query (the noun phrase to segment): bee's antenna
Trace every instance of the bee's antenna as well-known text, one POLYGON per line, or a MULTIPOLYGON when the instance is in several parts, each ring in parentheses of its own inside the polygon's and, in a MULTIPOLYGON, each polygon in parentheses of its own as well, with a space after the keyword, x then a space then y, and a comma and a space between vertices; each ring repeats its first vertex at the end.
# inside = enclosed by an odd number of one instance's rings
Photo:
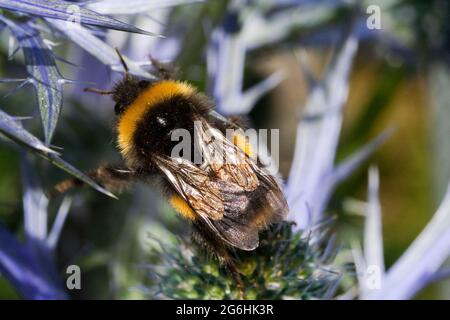
MULTIPOLYGON (((113 90, 105 90, 94 88, 84 88, 84 91, 87 92, 91 92, 102 95, 110 95, 115 93, 117 91, 113 90)), ((129 73, 129 69, 123 57, 117 47, 115 50, 125 71, 125 77, 128 77, 129 73)))
POLYGON ((91 92, 96 93, 102 95, 108 95, 113 94, 116 92, 113 90, 105 90, 94 88, 84 88, 84 91, 87 92, 91 92))
POLYGON ((122 64, 125 71, 126 75, 129 73, 129 69, 123 57, 117 47, 116 46, 115 50, 118 55, 119 58, 122 64))

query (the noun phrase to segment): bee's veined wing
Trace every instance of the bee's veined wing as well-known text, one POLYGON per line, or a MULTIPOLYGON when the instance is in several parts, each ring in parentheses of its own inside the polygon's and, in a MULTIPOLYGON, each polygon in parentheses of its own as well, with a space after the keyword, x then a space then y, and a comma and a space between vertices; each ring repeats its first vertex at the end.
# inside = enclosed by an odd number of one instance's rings
POLYGON ((206 216, 214 220, 222 219, 225 210, 222 193, 218 188, 216 183, 211 180, 206 172, 200 169, 187 160, 182 158, 175 158, 160 156, 156 156, 155 160, 159 168, 165 175, 176 190, 190 205, 195 210, 197 214, 206 216))
POLYGON ((265 190, 263 197, 265 198, 260 200, 264 206, 259 213, 260 218, 257 219, 257 224, 259 223, 260 228, 272 223, 278 223, 286 219, 289 211, 287 202, 282 190, 281 184, 275 176, 271 174, 263 167, 259 167, 256 163, 252 162, 252 166, 259 181, 261 189, 265 190))
POLYGON ((242 187, 234 183, 225 181, 215 178, 211 178, 207 172, 199 168, 186 159, 156 156, 155 161, 160 169, 164 174, 179 194, 189 204, 199 217, 213 232, 230 245, 245 250, 254 250, 258 245, 258 229, 239 218, 245 213, 249 203, 249 199, 242 187))
POLYGON ((204 159, 203 167, 207 168, 224 181, 235 183, 242 187, 246 191, 254 191, 258 188, 264 191, 260 194, 265 199, 259 199, 264 208, 254 214, 259 215, 262 217, 255 219, 263 224, 282 221, 288 215, 288 207, 287 202, 281 189, 281 184, 276 177, 263 167, 258 165, 254 159, 246 155, 244 151, 239 148, 223 135, 219 130, 214 128, 205 119, 199 119, 194 123, 195 131, 204 159))
POLYGON ((277 179, 264 168, 259 166, 256 161, 249 157, 229 140, 218 130, 214 128, 204 119, 200 118, 194 123, 196 139, 204 159, 202 165, 198 167, 188 160, 181 158, 163 157, 159 156, 155 158, 155 162, 177 191, 212 231, 232 246, 245 250, 254 250, 258 245, 258 231, 270 223, 282 221, 288 214, 288 206, 277 179))
POLYGON ((245 153, 229 140, 217 129, 213 127, 203 118, 198 118, 194 124, 196 139, 199 144, 199 148, 203 156, 204 160, 202 167, 207 168, 215 174, 220 180, 237 184, 245 191, 254 191, 259 185, 259 181, 252 167, 251 159, 245 153))

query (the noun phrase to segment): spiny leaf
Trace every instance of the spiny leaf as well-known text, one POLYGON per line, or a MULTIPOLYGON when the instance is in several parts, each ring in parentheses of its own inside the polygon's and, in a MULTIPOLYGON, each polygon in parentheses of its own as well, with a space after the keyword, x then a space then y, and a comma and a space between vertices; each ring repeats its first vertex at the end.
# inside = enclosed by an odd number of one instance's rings
POLYGON ((69 28, 71 23, 78 23, 102 27, 110 29, 136 33, 155 36, 155 34, 138 28, 131 25, 82 7, 72 2, 57 0, 2 0, 0 3, 0 7, 2 7, 10 10, 22 12, 38 16, 62 20, 66 21, 69 28))
POLYGON ((342 110, 347 99, 349 83, 348 79, 352 68, 353 60, 358 48, 358 40, 353 31, 353 24, 350 24, 346 37, 327 68, 325 75, 318 86, 313 89, 306 103, 303 116, 297 128, 295 151, 287 187, 287 197, 291 212, 296 212, 292 217, 298 224, 298 228, 306 228, 320 220, 327 203, 328 198, 323 191, 323 178, 334 170, 334 164, 342 123, 342 110), (303 210, 308 206, 312 208, 311 212, 303 210))
POLYGON ((204 0, 163 0, 165 1, 157 0, 130 0, 126 1, 120 0, 107 0, 86 4, 88 8, 99 13, 106 14, 137 14, 149 11, 149 10, 169 7, 178 5, 198 2, 202 2, 204 0))
POLYGON ((63 170, 92 187, 96 190, 110 197, 116 198, 114 195, 99 185, 89 177, 59 157, 58 153, 48 147, 41 141, 23 128, 18 121, 6 113, 0 110, 0 132, 15 142, 34 151, 34 153, 42 157, 63 170))
POLYGON ((47 234, 48 200, 40 184, 36 171, 32 166, 26 154, 21 151, 21 166, 22 180, 23 194, 22 198, 24 218, 24 230, 29 242, 41 244, 46 240, 47 234))
POLYGON ((18 24, 10 20, 0 16, 0 19, 8 26, 19 42, 24 54, 27 70, 31 77, 30 80, 36 90, 42 123, 44 128, 45 142, 49 145, 57 124, 62 105, 62 87, 64 81, 59 72, 52 54, 45 44, 39 33, 27 23, 22 23, 18 24))
POLYGON ((332 175, 333 184, 337 184, 345 179, 352 173, 363 163, 376 151, 391 137, 395 130, 394 128, 388 128, 380 134, 367 144, 356 151, 343 161, 336 166, 332 175))
POLYGON ((82 181, 96 190, 112 198, 117 199, 117 197, 113 194, 99 185, 92 179, 80 171, 70 164, 63 160, 59 156, 52 154, 46 155, 41 155, 46 159, 53 164, 78 179, 82 181))
POLYGON ((0 223, 0 273, 12 284, 23 298, 28 299, 66 299, 67 297, 59 283, 56 283, 48 278, 48 274, 35 262, 30 252, 25 246, 20 244, 12 234, 0 223))
POLYGON ((0 83, 9 83, 22 82, 27 80, 28 79, 16 78, 2 78, 1 80, 0 78, 0 83))
POLYGON ((24 129, 21 125, 16 119, 4 112, 0 110, 0 132, 12 140, 22 145, 32 149, 38 153, 49 154, 58 154, 53 150, 52 150, 46 145, 37 138, 24 129))
MULTIPOLYGON (((48 22, 59 31, 63 33, 66 37, 75 43, 98 59, 104 64, 114 68, 116 66, 122 70, 123 68, 115 49, 97 37, 86 28, 80 25, 72 28, 66 28, 66 24, 64 22, 52 19, 48 19, 48 22)), ((124 58, 131 73, 137 76, 150 79, 155 79, 157 77, 143 70, 133 61, 125 57, 124 58)))
POLYGON ((72 199, 70 196, 66 196, 62 202, 57 212, 56 217, 47 238, 47 245, 49 248, 54 250, 57 244, 67 217, 72 203, 72 199))

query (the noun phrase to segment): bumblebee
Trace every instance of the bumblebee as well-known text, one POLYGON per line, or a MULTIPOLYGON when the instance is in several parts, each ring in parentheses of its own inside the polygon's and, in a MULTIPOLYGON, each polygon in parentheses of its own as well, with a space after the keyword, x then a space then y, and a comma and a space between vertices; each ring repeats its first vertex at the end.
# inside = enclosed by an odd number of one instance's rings
MULTIPOLYGON (((232 249, 253 250, 259 245, 258 232, 273 223, 280 222, 287 216, 288 207, 277 178, 269 173, 257 160, 251 147, 244 136, 236 134, 230 139, 226 139, 226 130, 240 128, 239 124, 216 113, 212 101, 189 84, 175 79, 169 67, 152 59, 153 65, 157 66, 160 77, 156 82, 138 79, 130 74, 122 56, 118 53, 125 70, 124 78, 109 91, 89 88, 85 90, 102 94, 111 95, 115 103, 117 145, 125 163, 122 167, 103 166, 88 174, 100 184, 113 191, 120 190, 137 180, 156 180, 160 182, 168 201, 177 212, 194 226, 193 238, 204 247, 213 253, 223 262, 230 265, 231 256, 232 249), (191 136, 197 138, 197 143, 192 143, 192 151, 202 153, 202 162, 198 163, 184 157, 172 157, 172 150, 178 142, 172 140, 172 133, 177 129, 187 130, 191 136), (227 161, 223 161, 220 155, 226 155, 227 161)), ((73 186, 82 185, 80 180, 66 180, 55 187, 58 192, 64 192, 73 186)))

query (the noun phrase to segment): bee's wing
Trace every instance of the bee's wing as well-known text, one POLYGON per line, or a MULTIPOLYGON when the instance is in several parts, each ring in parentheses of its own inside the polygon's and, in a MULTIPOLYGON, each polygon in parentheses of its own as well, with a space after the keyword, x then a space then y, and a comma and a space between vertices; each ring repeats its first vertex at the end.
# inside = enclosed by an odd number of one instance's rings
POLYGON ((185 159, 160 156, 156 156, 154 159, 158 167, 166 176, 172 185, 177 191, 191 206, 199 215, 206 216, 214 220, 222 219, 225 210, 221 191, 217 188, 217 184, 210 179, 207 172, 198 168, 189 161, 185 159))
POLYGON ((289 211, 288 205, 285 197, 282 191, 281 184, 276 177, 268 172, 265 168, 259 167, 256 163, 252 161, 252 167, 258 178, 260 184, 261 196, 260 203, 262 204, 261 208, 254 210, 254 218, 255 222, 259 228, 264 227, 272 223, 278 223, 286 219, 289 211))
POLYGON ((200 141, 200 146, 204 159, 203 167, 207 168, 223 181, 235 183, 241 187, 244 191, 254 191, 258 188, 261 192, 259 194, 266 199, 258 199, 264 207, 254 213, 255 217, 255 222, 261 226, 263 225, 281 221, 286 218, 288 211, 288 206, 285 198, 281 190, 281 186, 276 177, 268 172, 265 168, 258 165, 255 160, 248 156, 239 148, 228 139, 218 130, 214 128, 204 119, 199 119, 195 123, 195 132, 197 135, 197 141, 200 141))
POLYGON ((244 250, 252 250, 258 246, 258 230, 273 222, 279 222, 286 217, 288 210, 287 204, 278 181, 269 173, 230 141, 218 130, 214 128, 204 119, 200 118, 194 123, 197 142, 205 160, 199 168, 186 159, 159 156, 155 158, 156 163, 177 191, 207 225, 224 240, 231 245, 244 250))
POLYGON ((204 159, 202 166, 213 172, 220 180, 237 184, 245 191, 254 191, 259 185, 259 181, 252 167, 251 159, 240 149, 223 135, 218 129, 213 128, 205 119, 201 118, 196 120, 194 124, 196 137, 196 141, 198 141, 200 149, 204 159))
POLYGON ((186 159, 156 156, 155 160, 158 166, 168 179, 172 185, 183 198, 192 208, 201 220, 206 223, 209 228, 223 240, 231 245, 244 250, 254 250, 258 245, 258 229, 239 218, 246 210, 249 204, 249 199, 242 188, 234 183, 223 181, 216 178, 211 178, 207 172, 199 168, 186 159))

